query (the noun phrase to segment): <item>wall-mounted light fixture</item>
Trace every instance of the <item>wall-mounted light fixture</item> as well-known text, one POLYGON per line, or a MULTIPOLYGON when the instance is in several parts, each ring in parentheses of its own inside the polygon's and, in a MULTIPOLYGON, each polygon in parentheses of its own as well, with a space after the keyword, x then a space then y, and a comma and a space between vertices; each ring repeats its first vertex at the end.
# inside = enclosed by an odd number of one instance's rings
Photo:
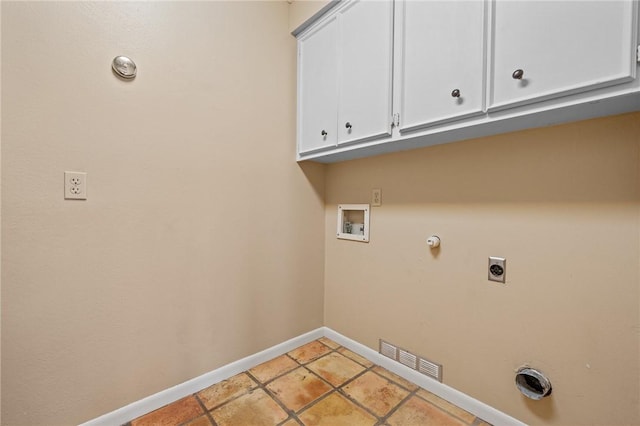
POLYGON ((129 58, 125 56, 116 56, 112 62, 112 67, 115 73, 119 76, 125 79, 134 79, 137 73, 137 68, 135 63, 129 58))

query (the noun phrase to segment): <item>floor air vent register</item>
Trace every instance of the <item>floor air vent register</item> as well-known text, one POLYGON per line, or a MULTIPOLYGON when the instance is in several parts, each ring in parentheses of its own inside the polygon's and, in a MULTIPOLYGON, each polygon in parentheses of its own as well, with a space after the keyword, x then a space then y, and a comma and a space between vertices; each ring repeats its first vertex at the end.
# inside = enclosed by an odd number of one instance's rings
POLYGON ((398 347, 381 339, 379 341, 379 353, 421 373, 441 382, 442 382, 442 365, 429 360, 425 358, 398 347))

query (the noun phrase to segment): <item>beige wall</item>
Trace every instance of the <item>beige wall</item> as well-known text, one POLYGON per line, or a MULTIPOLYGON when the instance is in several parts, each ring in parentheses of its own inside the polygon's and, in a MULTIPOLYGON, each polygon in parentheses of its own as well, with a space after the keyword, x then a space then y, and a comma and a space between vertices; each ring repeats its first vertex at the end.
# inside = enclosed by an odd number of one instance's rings
POLYGON ((537 129, 330 165, 327 170, 326 204, 325 325, 376 350, 380 337, 444 364, 444 383, 530 424, 640 424, 639 397, 640 176, 640 112, 548 128, 537 129), (369 203, 372 188, 382 189, 382 206, 372 208, 370 244, 335 239, 337 203, 369 203), (552 379, 553 396, 539 402, 527 401, 514 387, 514 370, 525 363, 541 369, 552 379), (507 257, 507 285, 492 283, 487 280, 487 256, 507 257), (440 236, 443 243, 438 251, 430 251, 425 239, 434 233, 440 236))
POLYGON ((87 420, 315 328, 323 324, 323 166, 295 164, 295 41, 288 31, 287 2, 142 2, 134 3, 2 2, 2 367, 2 419, 7 425, 72 424, 87 420), (66 169, 88 172, 88 201, 63 201, 63 173, 66 169), (129 82, 120 81, 110 70, 111 59, 122 53, 138 62, 138 78, 129 82))

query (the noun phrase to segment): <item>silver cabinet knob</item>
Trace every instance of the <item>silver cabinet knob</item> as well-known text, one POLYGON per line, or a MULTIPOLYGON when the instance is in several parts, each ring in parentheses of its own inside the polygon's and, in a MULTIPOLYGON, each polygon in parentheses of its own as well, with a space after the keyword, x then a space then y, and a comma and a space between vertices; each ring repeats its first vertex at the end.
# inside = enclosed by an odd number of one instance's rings
POLYGON ((352 127, 351 123, 350 122, 346 122, 345 126, 347 129, 351 129, 352 127))
POLYGON ((459 98, 461 95, 461 94, 459 89, 455 89, 451 92, 451 96, 455 98, 459 98))
POLYGON ((321 136, 326 136, 328 133, 324 130, 321 131, 321 136))
POLYGON ((513 72, 512 77, 513 79, 517 79, 519 80, 523 78, 524 72, 522 69, 518 69, 513 72))

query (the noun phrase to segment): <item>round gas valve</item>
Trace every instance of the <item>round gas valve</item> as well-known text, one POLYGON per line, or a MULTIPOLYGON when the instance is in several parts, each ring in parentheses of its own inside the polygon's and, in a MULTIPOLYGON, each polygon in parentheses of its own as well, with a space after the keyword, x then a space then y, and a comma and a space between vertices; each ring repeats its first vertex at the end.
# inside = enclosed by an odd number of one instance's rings
POLYGON ((440 243, 440 238, 437 236, 433 235, 427 239, 427 243, 430 247, 431 248, 435 248, 439 247, 440 243))

